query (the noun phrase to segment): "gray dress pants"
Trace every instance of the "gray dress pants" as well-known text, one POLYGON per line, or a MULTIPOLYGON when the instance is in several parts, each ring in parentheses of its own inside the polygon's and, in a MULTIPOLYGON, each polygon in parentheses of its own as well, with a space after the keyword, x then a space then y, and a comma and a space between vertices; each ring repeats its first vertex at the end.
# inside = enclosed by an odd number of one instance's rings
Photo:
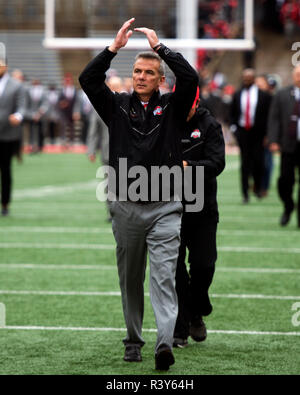
POLYGON ((173 335, 178 312, 177 294, 175 288, 175 275, 180 242, 180 234, 182 210, 182 202, 156 202, 144 204, 133 203, 129 201, 124 202, 116 201, 111 203, 112 226, 117 246, 116 253, 124 316, 127 329, 127 337, 122 341, 126 344, 134 344, 145 345, 142 336, 142 328, 144 309, 144 285, 147 257, 149 251, 150 273, 150 296, 157 327, 157 334, 156 351, 161 344, 166 344, 172 349, 173 335))

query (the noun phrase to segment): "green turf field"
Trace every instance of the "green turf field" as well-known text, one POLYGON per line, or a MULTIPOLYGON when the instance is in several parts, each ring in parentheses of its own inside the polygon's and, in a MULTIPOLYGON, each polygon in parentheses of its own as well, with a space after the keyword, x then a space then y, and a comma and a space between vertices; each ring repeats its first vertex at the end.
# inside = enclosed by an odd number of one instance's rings
MULTIPOLYGON (((14 163, 14 200, 9 218, 0 218, 0 302, 6 306, 6 327, 0 330, 0 374, 23 375, 97 374, 102 375, 150 375, 158 373, 154 370, 155 321, 148 294, 148 279, 145 283, 145 305, 143 362, 130 364, 123 361, 123 345, 121 341, 125 334, 115 259, 114 244, 110 224, 106 222, 106 206, 96 200, 96 172, 98 164, 90 164, 84 154, 44 155, 25 156, 23 164, 14 163)), ((269 196, 260 202, 252 196, 249 206, 242 206, 238 183, 238 156, 228 156, 226 169, 219 179, 220 223, 218 237, 219 256, 215 278, 211 290, 214 313, 205 320, 209 331, 207 341, 199 345, 190 339, 187 349, 174 349, 176 364, 164 375, 249 374, 300 374, 300 345, 300 282, 300 230, 296 229, 295 215, 287 228, 281 228, 278 224, 281 208, 274 186, 269 196)), ((277 168, 272 179, 275 186, 277 168)))

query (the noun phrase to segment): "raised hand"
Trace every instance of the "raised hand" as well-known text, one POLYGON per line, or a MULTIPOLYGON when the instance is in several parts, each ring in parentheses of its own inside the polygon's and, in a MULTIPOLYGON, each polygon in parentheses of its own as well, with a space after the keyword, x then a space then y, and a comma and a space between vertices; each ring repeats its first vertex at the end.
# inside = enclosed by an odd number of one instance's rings
POLYGON ((159 44, 159 40, 155 31, 151 29, 144 27, 140 28, 135 28, 134 30, 138 32, 140 32, 146 35, 147 38, 152 49, 158 45, 159 44))
POLYGON ((135 18, 131 18, 131 19, 125 22, 117 34, 113 43, 109 48, 109 51, 117 53, 120 48, 125 47, 130 37, 132 36, 133 32, 132 30, 128 30, 132 24, 135 20, 135 18))

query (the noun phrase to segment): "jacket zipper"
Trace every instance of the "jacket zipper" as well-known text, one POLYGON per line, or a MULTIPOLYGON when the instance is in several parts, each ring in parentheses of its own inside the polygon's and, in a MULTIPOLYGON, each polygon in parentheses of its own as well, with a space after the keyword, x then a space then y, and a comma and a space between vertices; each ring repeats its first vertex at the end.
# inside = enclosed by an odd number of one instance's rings
POLYGON ((193 146, 182 152, 183 153, 185 153, 189 151, 202 144, 203 144, 203 141, 200 142, 193 146))
MULTIPOLYGON (((131 128, 140 134, 143 135, 149 135, 153 133, 160 125, 160 123, 154 127, 151 131, 145 134, 133 127, 131 128)), ((130 123, 130 119, 127 112, 126 111, 122 106, 120 106, 121 110, 125 113, 127 118, 128 118, 128 119, 130 123)))

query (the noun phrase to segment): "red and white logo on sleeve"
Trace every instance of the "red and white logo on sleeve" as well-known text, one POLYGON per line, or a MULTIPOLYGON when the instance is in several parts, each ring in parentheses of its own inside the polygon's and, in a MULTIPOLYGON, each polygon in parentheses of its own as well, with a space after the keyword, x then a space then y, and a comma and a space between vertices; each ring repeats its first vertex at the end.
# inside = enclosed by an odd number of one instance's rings
POLYGON ((191 137, 191 138, 196 139, 200 138, 201 137, 201 133, 199 129, 196 129, 192 132, 191 137))
POLYGON ((157 106, 154 110, 153 113, 155 116, 160 115, 162 115, 163 111, 161 106, 157 106))

